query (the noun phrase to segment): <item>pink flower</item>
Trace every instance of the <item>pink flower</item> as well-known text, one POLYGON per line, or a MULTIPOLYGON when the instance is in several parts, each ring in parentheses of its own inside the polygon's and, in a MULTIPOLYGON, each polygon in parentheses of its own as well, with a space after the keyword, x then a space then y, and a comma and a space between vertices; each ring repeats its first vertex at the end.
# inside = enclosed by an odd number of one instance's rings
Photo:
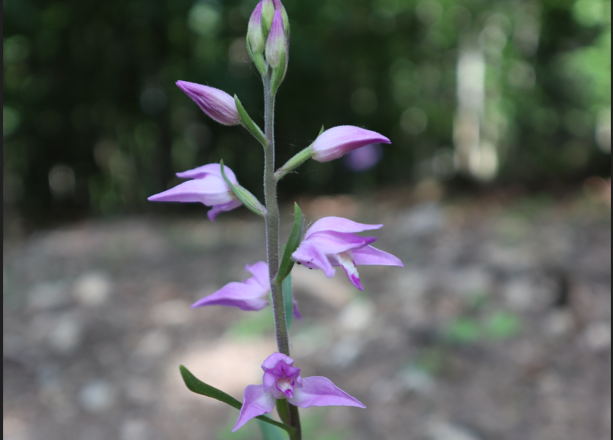
MULTIPOLYGON (((233 282, 229 283, 214 293, 203 298, 192 305, 191 308, 197 308, 206 306, 217 305, 235 307, 245 311, 257 311, 262 309, 268 305, 268 294, 270 290, 268 267, 267 263, 261 261, 251 265, 247 264, 244 269, 251 273, 252 277, 241 282, 233 282)), ((293 315, 298 319, 302 319, 301 315, 298 309, 296 300, 294 298, 293 305, 293 315)))
POLYGON ((234 98, 225 92, 214 88, 194 83, 183 81, 176 81, 177 86, 184 92, 210 117, 214 120, 224 125, 240 125, 240 120, 234 98))
MULTIPOLYGON (((197 202, 214 207, 207 214, 210 220, 214 221, 217 214, 223 211, 229 211, 242 205, 225 181, 222 176, 220 164, 208 164, 203 166, 176 174, 180 178, 194 179, 182 183, 171 189, 149 197, 148 200, 155 202, 172 202, 193 203, 197 202)), ((228 178, 234 185, 238 185, 238 181, 231 169, 225 166, 224 170, 228 178)))
POLYGON ((370 225, 357 223, 343 218, 335 217, 326 217, 315 222, 306 233, 303 241, 292 255, 293 260, 311 269, 322 269, 327 277, 332 277, 335 272, 332 266, 342 266, 349 279, 356 288, 363 291, 356 265, 376 265, 399 266, 404 267, 403 263, 394 256, 369 245, 378 239, 374 237, 364 237, 354 234, 362 231, 378 229, 384 225, 370 225))
POLYGON ((349 152, 369 144, 374 144, 381 143, 390 144, 391 142, 388 138, 376 132, 353 126, 338 126, 325 131, 317 138, 311 146, 311 157, 315 160, 321 162, 327 162, 338 158, 349 152))
POLYGON ((317 376, 305 378, 300 377, 300 368, 293 366, 294 360, 287 356, 279 353, 274 353, 261 364, 264 372, 262 385, 250 385, 245 388, 243 399, 243 404, 236 424, 232 432, 236 431, 252 418, 271 412, 275 406, 278 399, 285 399, 293 405, 304 408, 316 406, 351 406, 365 408, 362 403, 337 387, 328 378, 317 376))

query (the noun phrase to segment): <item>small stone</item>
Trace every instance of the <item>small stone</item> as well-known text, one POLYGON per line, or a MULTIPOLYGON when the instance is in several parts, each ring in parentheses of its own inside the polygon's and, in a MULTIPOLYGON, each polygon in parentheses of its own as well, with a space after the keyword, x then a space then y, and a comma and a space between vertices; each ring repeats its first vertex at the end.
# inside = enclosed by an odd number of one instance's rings
POLYGON ((170 326, 177 325, 183 325, 190 321, 191 317, 194 316, 193 312, 190 308, 190 304, 186 301, 177 299, 163 302, 155 305, 151 311, 151 317, 154 323, 161 326, 166 325, 170 326))
POLYGON ((545 330, 547 334, 556 337, 565 336, 571 332, 575 325, 575 320, 571 311, 567 310, 555 310, 557 311, 550 312, 545 321, 545 330))
POLYGON ((503 295, 508 306, 518 311, 526 311, 532 308, 535 296, 537 293, 534 285, 530 280, 523 278, 511 280, 503 288, 503 295))
POLYGON ((127 397, 132 401, 140 405, 144 405, 148 403, 152 403, 155 397, 153 390, 154 386, 144 379, 140 377, 133 377, 128 380, 126 388, 127 397))
POLYGON ((373 305, 365 301, 359 300, 354 300, 340 311, 338 318, 339 323, 343 331, 348 332, 358 332, 368 327, 374 314, 374 309, 373 305))
POLYGON ((363 345, 359 338, 348 335, 337 342, 331 350, 330 360, 332 364, 342 368, 351 365, 361 353, 363 345))
POLYGON ((150 438, 146 421, 135 419, 128 419, 123 422, 121 428, 120 432, 121 440, 144 440, 150 438))
POLYGON ((83 333, 83 324, 80 318, 73 313, 67 313, 59 316, 55 319, 47 335, 46 334, 48 342, 53 349, 58 352, 64 354, 68 354, 74 351, 79 345, 82 339, 83 333))
POLYGON ((399 234, 409 238, 416 238, 431 235, 439 231, 444 227, 445 221, 442 209, 438 203, 424 203, 415 206, 404 213, 400 215, 400 225, 399 234))
POLYGON ((110 295, 112 287, 111 281, 108 275, 102 272, 95 271, 91 271, 83 274, 76 280, 73 289, 73 294, 80 303, 87 306, 97 306, 105 303, 110 295))
POLYGON ((29 293, 28 296, 28 303, 31 308, 38 310, 46 310, 65 305, 69 300, 69 293, 66 286, 66 283, 62 281, 57 281, 55 282, 46 282, 35 285, 29 293))
POLYGON ((169 336, 165 331, 159 330, 153 330, 145 335, 139 342, 135 351, 135 354, 139 356, 153 358, 160 356, 167 352, 170 348, 172 344, 171 338, 169 336))
POLYGON ((112 407, 116 402, 116 392, 113 386, 105 380, 95 380, 89 382, 82 387, 79 396, 79 401, 82 407, 87 411, 93 413, 100 413, 112 407))
POLYGON ((427 431, 427 438, 430 440, 481 440, 476 435, 467 429, 447 422, 439 421, 430 421, 427 431))
POLYGON ((3 420, 3 440, 27 440, 31 438, 25 422, 21 418, 16 415, 8 414, 4 411, 3 420))
POLYGON ((436 384, 433 376, 421 368, 413 367, 409 367, 398 374, 400 381, 402 381, 408 391, 414 391, 417 393, 425 396, 430 395, 434 392, 436 384))
POLYGON ((604 351, 611 348, 611 326, 610 322, 601 321, 590 324, 584 332, 584 339, 589 348, 595 352, 604 351))

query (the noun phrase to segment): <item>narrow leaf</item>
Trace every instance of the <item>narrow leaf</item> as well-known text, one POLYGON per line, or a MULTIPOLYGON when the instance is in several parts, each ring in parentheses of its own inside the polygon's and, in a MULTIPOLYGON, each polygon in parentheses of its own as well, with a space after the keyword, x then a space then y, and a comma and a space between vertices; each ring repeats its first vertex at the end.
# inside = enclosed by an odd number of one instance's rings
POLYGON ((243 404, 233 397, 220 390, 205 383, 196 378, 187 368, 181 365, 180 367, 180 371, 184 381, 188 389, 193 392, 199 394, 218 400, 240 410, 243 404))
POLYGON ((286 245, 284 249, 278 273, 274 281, 281 284, 282 282, 292 270, 294 263, 291 259, 291 256, 298 247, 302 239, 304 220, 302 212, 299 206, 295 203, 294 221, 291 232, 286 245))
POLYGON ((282 283, 282 289, 286 320, 288 332, 291 326, 293 318, 293 305, 292 282, 291 271, 282 283))
POLYGON ((236 95, 234 95, 235 102, 239 115, 241 123, 264 147, 264 148, 268 148, 268 144, 265 135, 257 124, 255 124, 246 111, 242 105, 240 101, 236 95))
POLYGON ((287 439, 283 435, 279 429, 267 423, 261 422, 263 421, 258 420, 258 423, 263 436, 263 440, 283 440, 287 439))
MULTIPOLYGON (((243 404, 233 397, 224 392, 201 381, 194 376, 187 368, 180 364, 180 371, 184 381, 188 389, 193 392, 199 394, 218 400, 229 405, 236 409, 240 410, 243 404)), ((285 430, 290 436, 295 433, 295 429, 292 427, 276 421, 266 416, 258 416, 257 419, 261 421, 285 430)))
POLYGON ((222 159, 220 162, 222 176, 224 180, 231 189, 238 199, 249 209, 253 212, 260 216, 264 216, 266 211, 256 197, 243 188, 237 188, 227 177, 225 173, 224 164, 222 159))
POLYGON ((324 125, 322 125, 321 129, 318 136, 322 134, 325 130, 324 129, 324 125))

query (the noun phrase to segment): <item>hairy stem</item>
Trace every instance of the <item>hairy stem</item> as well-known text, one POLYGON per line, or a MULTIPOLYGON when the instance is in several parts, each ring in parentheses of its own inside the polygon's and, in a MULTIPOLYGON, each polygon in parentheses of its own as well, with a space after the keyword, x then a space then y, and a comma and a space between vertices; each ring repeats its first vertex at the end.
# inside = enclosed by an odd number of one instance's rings
POLYGON ((270 86, 271 82, 270 73, 263 77, 264 84, 265 114, 265 134, 268 146, 265 150, 265 160, 264 183, 265 201, 267 209, 266 222, 266 233, 267 255, 272 298, 272 305, 274 316, 277 343, 279 352, 289 356, 289 345, 287 328, 281 284, 274 281, 279 268, 279 239, 280 217, 277 199, 277 183, 274 175, 275 165, 274 130, 274 103, 275 97, 271 93, 270 86))
MULTIPOLYGON (((263 78, 264 85, 265 115, 265 134, 268 146, 265 151, 264 189, 267 212, 265 217, 266 223, 266 234, 267 256, 269 268, 269 278, 271 287, 272 305, 274 317, 277 344, 279 352, 288 356, 290 355, 289 346, 289 341, 282 290, 281 282, 274 282, 279 269, 280 241, 279 237, 280 221, 280 216, 277 198, 277 180, 275 176, 274 112, 275 97, 271 90, 271 76, 270 71, 263 78)), ((302 440, 298 408, 288 403, 290 422, 297 432, 292 436, 291 440, 302 440)))

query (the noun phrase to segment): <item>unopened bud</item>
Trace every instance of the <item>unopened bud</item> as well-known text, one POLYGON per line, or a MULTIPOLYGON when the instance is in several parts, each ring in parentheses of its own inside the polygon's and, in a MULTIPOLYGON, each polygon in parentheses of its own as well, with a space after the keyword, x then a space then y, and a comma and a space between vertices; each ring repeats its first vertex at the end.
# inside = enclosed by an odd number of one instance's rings
POLYGON ((284 28, 286 36, 287 37, 289 38, 290 28, 289 20, 288 15, 285 8, 282 3, 281 0, 273 0, 275 8, 275 10, 279 10, 281 12, 283 20, 284 28))
POLYGON ((283 20, 281 12, 278 9, 274 14, 274 18, 272 22, 271 29, 266 44, 266 59, 272 68, 278 68, 280 65, 282 60, 286 61, 287 53, 287 40, 283 24, 283 20))
POLYGON ((236 125, 240 124, 240 119, 234 98, 221 90, 199 84, 183 81, 177 81, 176 85, 192 99, 210 117, 214 120, 224 125, 236 125))
POLYGON ((261 16, 264 35, 267 36, 271 29, 275 11, 275 6, 273 0, 262 0, 262 11, 261 16))
POLYGON ((248 28, 247 37, 253 54, 263 54, 265 46, 265 42, 263 33, 262 28, 262 8, 264 2, 260 1, 255 8, 253 12, 249 21, 248 28))

